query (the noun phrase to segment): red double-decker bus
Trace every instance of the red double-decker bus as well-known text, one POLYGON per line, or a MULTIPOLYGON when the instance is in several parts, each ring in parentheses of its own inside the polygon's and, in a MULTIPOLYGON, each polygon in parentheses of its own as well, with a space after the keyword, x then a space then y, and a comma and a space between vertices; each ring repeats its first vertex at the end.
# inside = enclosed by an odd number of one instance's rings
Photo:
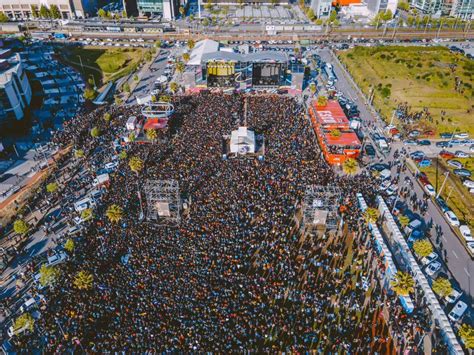
POLYGON ((329 100, 325 106, 319 106, 315 100, 310 104, 309 112, 313 126, 315 130, 319 144, 327 161, 331 164, 335 165, 339 165, 349 158, 356 158, 360 155, 361 149, 361 143, 353 129, 350 128, 350 123, 338 102, 334 100, 329 100))

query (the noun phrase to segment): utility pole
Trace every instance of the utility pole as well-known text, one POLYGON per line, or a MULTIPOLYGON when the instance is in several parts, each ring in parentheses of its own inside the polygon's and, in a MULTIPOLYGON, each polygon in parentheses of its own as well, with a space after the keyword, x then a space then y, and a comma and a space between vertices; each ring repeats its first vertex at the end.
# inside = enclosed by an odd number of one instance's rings
POLYGON ((198 0, 198 14, 200 20, 201 18, 201 0, 198 0))
POLYGON ((82 59, 80 55, 78 55, 80 62, 82 70, 84 76, 85 78, 85 74, 84 67, 82 61, 82 59))
POLYGON ((441 187, 437 195, 436 196, 437 199, 440 195, 447 181, 447 179, 449 175, 449 171, 445 173, 445 178, 441 187))

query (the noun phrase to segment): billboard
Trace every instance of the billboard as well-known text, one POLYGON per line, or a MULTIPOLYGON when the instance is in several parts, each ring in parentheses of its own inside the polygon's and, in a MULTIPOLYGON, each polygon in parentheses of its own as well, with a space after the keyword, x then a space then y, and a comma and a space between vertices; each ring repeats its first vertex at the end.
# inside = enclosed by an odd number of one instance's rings
POLYGON ((252 63, 252 85, 257 86, 277 86, 281 85, 281 79, 283 72, 283 67, 281 63, 252 63))
POLYGON ((207 87, 231 87, 235 86, 235 64, 231 62, 210 62, 206 64, 207 78, 207 87))

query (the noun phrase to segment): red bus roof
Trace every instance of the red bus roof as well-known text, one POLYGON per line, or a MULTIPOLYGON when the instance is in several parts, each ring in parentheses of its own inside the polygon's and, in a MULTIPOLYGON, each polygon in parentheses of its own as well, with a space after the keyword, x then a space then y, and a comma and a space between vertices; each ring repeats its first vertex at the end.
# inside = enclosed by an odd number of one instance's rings
POLYGON ((316 114, 318 122, 323 126, 328 125, 332 125, 345 124, 349 125, 349 121, 346 116, 343 110, 337 101, 333 100, 329 100, 326 105, 322 106, 317 105, 317 101, 314 101, 313 105, 316 110, 316 114))
POLYGON ((361 145, 360 141, 357 136, 354 132, 342 132, 340 136, 339 137, 335 137, 330 134, 330 132, 324 132, 324 137, 327 145, 338 146, 359 146, 361 145))

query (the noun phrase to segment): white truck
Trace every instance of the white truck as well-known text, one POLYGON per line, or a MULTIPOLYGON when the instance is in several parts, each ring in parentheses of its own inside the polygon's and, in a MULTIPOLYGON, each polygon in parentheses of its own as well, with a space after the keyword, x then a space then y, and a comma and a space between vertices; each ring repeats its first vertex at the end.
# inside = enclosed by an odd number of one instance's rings
POLYGON ((103 174, 99 175, 93 180, 93 185, 94 187, 101 186, 107 183, 110 179, 108 172, 103 174))

